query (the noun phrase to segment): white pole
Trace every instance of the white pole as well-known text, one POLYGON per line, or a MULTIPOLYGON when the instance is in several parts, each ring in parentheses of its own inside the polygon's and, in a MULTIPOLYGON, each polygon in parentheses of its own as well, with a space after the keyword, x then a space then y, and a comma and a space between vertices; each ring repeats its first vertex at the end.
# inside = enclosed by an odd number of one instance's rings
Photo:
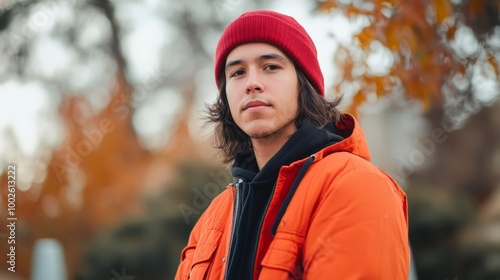
POLYGON ((64 255, 64 248, 59 240, 51 238, 44 238, 36 240, 34 248, 31 276, 31 280, 65 280, 67 279, 64 255))

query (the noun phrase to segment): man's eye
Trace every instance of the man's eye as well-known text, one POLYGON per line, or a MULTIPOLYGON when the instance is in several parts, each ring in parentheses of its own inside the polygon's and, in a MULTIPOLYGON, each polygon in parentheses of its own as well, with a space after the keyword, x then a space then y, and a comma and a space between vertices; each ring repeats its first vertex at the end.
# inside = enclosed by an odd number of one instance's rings
POLYGON ((236 70, 238 71, 233 72, 230 77, 234 77, 236 76, 243 75, 244 73, 244 71, 242 70, 236 70))
POLYGON ((275 65, 269 65, 264 68, 267 70, 276 70, 280 68, 279 66, 275 65))

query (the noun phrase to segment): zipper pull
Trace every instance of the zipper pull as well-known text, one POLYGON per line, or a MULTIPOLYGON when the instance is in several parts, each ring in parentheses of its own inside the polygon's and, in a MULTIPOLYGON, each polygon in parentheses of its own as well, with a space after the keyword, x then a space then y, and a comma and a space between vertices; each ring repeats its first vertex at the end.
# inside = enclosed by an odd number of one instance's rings
POLYGON ((239 183, 240 185, 243 181, 243 179, 239 178, 236 183, 236 187, 239 187, 239 183))

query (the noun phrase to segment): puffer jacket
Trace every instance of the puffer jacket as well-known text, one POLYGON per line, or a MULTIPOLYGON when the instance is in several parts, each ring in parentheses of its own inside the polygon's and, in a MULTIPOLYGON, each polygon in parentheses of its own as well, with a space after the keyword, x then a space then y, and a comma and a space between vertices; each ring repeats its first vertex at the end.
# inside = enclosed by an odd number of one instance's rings
MULTIPOLYGON (((254 279, 267 280, 293 279, 334 280, 401 280, 408 279, 410 257, 408 239, 407 196, 392 178, 371 163, 366 140, 359 125, 351 115, 345 115, 342 121, 335 124, 336 132, 345 139, 327 147, 309 157, 281 167, 273 194, 263 219, 254 267, 254 279)), ((236 256, 228 256, 232 230, 233 208, 235 202, 236 188, 232 183, 215 198, 193 228, 187 245, 181 255, 181 262, 175 279, 209 280, 222 280, 225 276, 227 260, 236 256)))

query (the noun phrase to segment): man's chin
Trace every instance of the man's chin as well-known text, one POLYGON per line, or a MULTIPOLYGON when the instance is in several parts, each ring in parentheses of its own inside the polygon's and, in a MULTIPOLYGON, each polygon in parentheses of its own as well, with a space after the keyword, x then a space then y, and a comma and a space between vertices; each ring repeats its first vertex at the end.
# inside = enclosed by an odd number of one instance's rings
POLYGON ((276 133, 274 131, 272 132, 266 130, 262 130, 260 131, 253 131, 249 133, 247 133, 248 136, 253 139, 265 139, 270 137, 276 133))
POLYGON ((260 125, 256 125, 248 128, 245 132, 251 139, 260 140, 271 140, 282 133, 288 126, 284 125, 280 127, 275 127, 268 125, 262 124, 260 125))
POLYGON ((276 131, 267 127, 255 127, 251 129, 249 129, 246 133, 250 138, 255 139, 265 139, 270 137, 276 133, 276 131))
POLYGON ((274 133, 270 134, 258 134, 250 135, 248 136, 252 139, 261 140, 267 139, 271 139, 274 134, 274 133))

